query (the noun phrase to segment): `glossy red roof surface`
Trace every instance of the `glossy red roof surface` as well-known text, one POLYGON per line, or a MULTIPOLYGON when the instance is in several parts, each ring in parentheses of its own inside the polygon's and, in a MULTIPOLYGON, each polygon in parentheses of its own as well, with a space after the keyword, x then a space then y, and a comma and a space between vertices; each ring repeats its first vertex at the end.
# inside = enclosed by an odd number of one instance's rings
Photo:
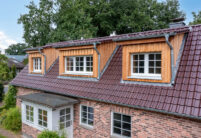
POLYGON ((75 97, 91 99, 110 103, 119 104, 136 108, 140 108, 162 112, 183 115, 189 117, 201 117, 201 25, 196 26, 192 26, 192 30, 189 33, 185 44, 183 53, 181 59, 174 86, 170 87, 154 86, 134 84, 127 84, 121 83, 122 75, 122 47, 119 48, 114 56, 111 61, 108 67, 99 81, 69 80, 71 79, 58 79, 59 72, 58 59, 50 71, 44 76, 35 76, 28 74, 28 66, 10 83, 13 85, 29 88, 41 90, 70 96, 75 97))

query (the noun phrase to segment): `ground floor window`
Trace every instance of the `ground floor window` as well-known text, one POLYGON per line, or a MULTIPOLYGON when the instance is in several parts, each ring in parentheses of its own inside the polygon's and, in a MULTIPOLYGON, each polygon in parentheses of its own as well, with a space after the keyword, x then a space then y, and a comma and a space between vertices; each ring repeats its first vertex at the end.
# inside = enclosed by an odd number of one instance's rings
POLYGON ((94 109, 92 107, 81 105, 81 124, 83 124, 89 126, 93 126, 94 120, 94 109))
POLYGON ((60 129, 63 129, 69 127, 71 124, 71 115, 70 108, 67 108, 60 110, 60 129))
POLYGON ((118 113, 113 113, 112 122, 113 120, 112 125, 112 132, 113 134, 122 136, 127 137, 131 137, 131 116, 126 115, 118 113))
POLYGON ((34 108, 32 106, 26 105, 26 120, 30 122, 33 122, 34 120, 33 115, 34 117, 34 112, 33 114, 34 108))
POLYGON ((46 110, 38 109, 38 123, 40 126, 47 127, 48 124, 47 123, 48 120, 47 115, 47 111, 46 110))

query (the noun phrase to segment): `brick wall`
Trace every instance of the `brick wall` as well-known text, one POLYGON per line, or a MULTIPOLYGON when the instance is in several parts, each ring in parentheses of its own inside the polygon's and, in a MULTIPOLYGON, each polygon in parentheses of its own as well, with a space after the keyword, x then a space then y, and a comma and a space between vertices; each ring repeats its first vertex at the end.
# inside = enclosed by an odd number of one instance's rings
MULTIPOLYGON (((74 105, 74 138, 106 138, 110 137, 111 131, 111 112, 117 112, 130 115, 132 118, 132 137, 142 138, 147 137, 162 137, 167 138, 172 137, 181 138, 179 137, 197 138, 201 136, 201 122, 194 121, 183 118, 161 114, 153 112, 150 112, 142 110, 138 110, 131 108, 115 105, 105 103, 86 100, 80 99, 81 103, 74 105), (84 127, 79 124, 80 109, 80 104, 91 106, 94 107, 94 129, 89 129, 84 127)), ((25 126, 26 127, 22 127, 22 131, 35 136, 38 132, 33 128, 25 126)), ((18 95, 39 92, 34 90, 22 88, 18 88, 18 95)), ((17 102, 20 103, 20 101, 17 102)))
POLYGON ((40 131, 35 128, 29 126, 23 123, 22 124, 22 132, 25 137, 30 137, 37 138, 37 135, 42 131, 40 131))

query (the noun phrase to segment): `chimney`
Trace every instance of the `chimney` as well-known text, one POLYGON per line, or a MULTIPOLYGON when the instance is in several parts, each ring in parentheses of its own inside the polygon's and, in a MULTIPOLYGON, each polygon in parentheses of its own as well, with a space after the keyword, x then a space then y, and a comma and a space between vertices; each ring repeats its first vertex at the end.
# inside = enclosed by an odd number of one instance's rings
POLYGON ((173 28, 182 27, 186 25, 184 22, 185 19, 183 18, 177 18, 170 20, 173 22, 169 24, 169 28, 173 28))

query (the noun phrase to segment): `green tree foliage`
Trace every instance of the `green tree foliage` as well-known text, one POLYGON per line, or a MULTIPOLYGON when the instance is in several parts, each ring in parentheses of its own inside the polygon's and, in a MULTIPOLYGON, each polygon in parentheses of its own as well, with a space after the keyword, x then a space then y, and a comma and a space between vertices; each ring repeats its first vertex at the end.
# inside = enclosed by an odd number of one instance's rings
POLYGON ((7 81, 9 80, 9 73, 10 71, 8 65, 7 66, 8 61, 7 57, 5 55, 1 55, 0 53, 0 82, 7 81))
POLYGON ((54 13, 53 12, 53 1, 51 0, 40 0, 39 7, 32 1, 27 7, 29 11, 29 13, 22 15, 21 16, 18 20, 19 25, 20 24, 23 24, 24 29, 24 33, 23 37, 28 45, 33 47, 45 45, 51 39, 50 35, 52 30, 51 24, 52 26, 52 17, 54 13))
POLYGON ((23 64, 26 65, 28 64, 28 58, 26 58, 25 60, 24 58, 23 64))
POLYGON ((4 106, 4 107, 8 109, 8 108, 13 107, 17 106, 16 105, 16 97, 17 91, 16 87, 10 85, 8 89, 8 91, 5 96, 3 100, 4 106))
POLYGON ((28 48, 26 44, 22 43, 16 43, 18 44, 13 44, 8 47, 9 48, 5 50, 5 53, 9 55, 24 55, 27 53, 23 50, 27 48, 28 48))
POLYGON ((92 19, 89 14, 86 13, 86 9, 89 5, 88 0, 57 0, 56 7, 58 7, 58 11, 57 12, 54 16, 54 20, 56 27, 53 33, 53 41, 62 41, 66 40, 79 39, 82 37, 87 38, 95 36, 97 28, 92 25, 91 23, 92 19))
POLYGON ((12 78, 12 79, 16 77, 16 66, 13 64, 11 68, 10 76, 11 75, 10 77, 12 78))
POLYGON ((179 10, 179 4, 178 0, 167 0, 163 2, 159 2, 156 0, 56 0, 53 2, 50 0, 40 0, 39 8, 32 2, 27 6, 29 13, 22 15, 18 21, 23 24, 24 28, 24 36, 26 43, 33 47, 46 44, 46 43, 51 42, 79 39, 82 37, 86 38, 102 36, 106 36, 115 31, 119 34, 159 29, 168 27, 168 26, 172 19, 185 16, 183 12, 179 10))
POLYGON ((192 22, 189 23, 189 25, 192 25, 201 24, 201 12, 200 10, 197 14, 194 12, 192 12, 193 18, 194 18, 192 22))
POLYGON ((5 129, 11 130, 16 132, 21 130, 21 114, 19 109, 15 107, 16 108, 10 108, 5 114, 5 116, 2 116, 5 118, 1 119, 0 120, 2 120, 2 124, 5 129))
POLYGON ((4 88, 3 83, 0 82, 0 101, 2 101, 4 93, 4 88))

